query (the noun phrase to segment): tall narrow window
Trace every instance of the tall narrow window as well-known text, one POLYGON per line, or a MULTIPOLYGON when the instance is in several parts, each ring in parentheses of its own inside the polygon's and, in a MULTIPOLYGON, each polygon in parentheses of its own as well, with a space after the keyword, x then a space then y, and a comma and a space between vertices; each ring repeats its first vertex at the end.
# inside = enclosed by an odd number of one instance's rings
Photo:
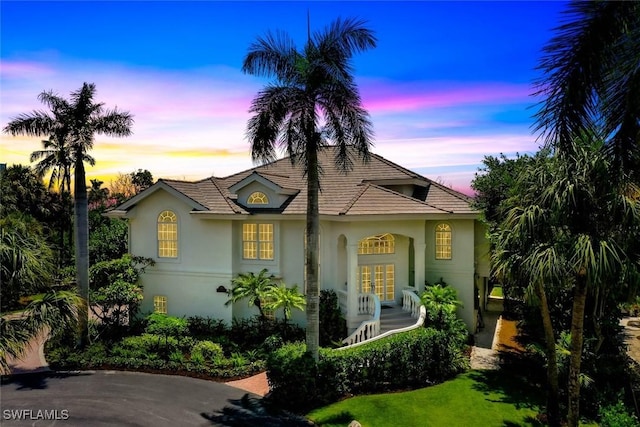
POLYGON ((274 260, 274 241, 273 224, 243 224, 243 259, 249 259, 274 260))
POLYGON ((158 256, 162 258, 177 258, 178 254, 178 230, 177 217, 175 213, 167 210, 160 213, 158 217, 157 228, 158 250, 158 256))
POLYGON ((269 201, 267 195, 261 192, 257 191, 250 194, 247 200, 248 205, 249 204, 261 204, 265 205, 269 203, 269 201))
POLYGON ((435 251, 436 259, 448 260, 452 258, 452 231, 450 225, 445 223, 441 223, 436 226, 435 239, 435 251))
POLYGON ((154 307, 154 313, 168 314, 167 313, 167 298, 168 297, 164 296, 157 295, 153 297, 154 307))

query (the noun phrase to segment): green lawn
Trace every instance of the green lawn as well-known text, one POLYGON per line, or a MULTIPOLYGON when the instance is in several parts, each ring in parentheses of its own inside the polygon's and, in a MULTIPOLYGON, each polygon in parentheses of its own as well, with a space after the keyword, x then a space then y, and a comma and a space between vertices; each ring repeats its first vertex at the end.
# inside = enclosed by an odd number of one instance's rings
POLYGON ((363 427, 408 426, 480 426, 484 427, 525 426, 542 426, 536 419, 541 403, 541 393, 511 373, 507 374, 496 371, 471 371, 447 382, 434 386, 407 392, 361 396, 348 399, 314 411, 306 416, 324 427, 335 426, 345 427, 354 419, 359 421, 363 427))

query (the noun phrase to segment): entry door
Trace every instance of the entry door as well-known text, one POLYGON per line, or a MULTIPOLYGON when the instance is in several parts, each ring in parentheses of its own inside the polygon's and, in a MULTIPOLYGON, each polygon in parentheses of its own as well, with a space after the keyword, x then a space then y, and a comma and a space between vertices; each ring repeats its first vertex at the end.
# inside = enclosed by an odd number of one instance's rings
POLYGON ((359 265, 359 281, 360 287, 359 291, 362 293, 370 293, 375 291, 381 301, 381 302, 394 301, 395 297, 395 273, 394 264, 373 264, 369 265, 359 265))

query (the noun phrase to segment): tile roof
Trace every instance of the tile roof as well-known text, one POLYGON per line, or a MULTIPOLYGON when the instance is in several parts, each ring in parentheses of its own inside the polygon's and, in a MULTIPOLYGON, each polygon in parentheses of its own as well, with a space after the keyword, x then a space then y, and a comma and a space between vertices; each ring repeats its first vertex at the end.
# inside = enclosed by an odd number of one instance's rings
MULTIPOLYGON (((375 154, 371 154, 369 161, 365 163, 355 157, 353 161, 353 170, 346 174, 339 171, 334 165, 334 148, 326 148, 319 153, 319 160, 322 170, 319 203, 320 214, 329 215, 374 215, 378 214, 445 213, 477 214, 470 204, 472 199, 465 195, 433 181, 375 154), (384 186, 396 181, 402 185, 410 182, 419 187, 420 198, 411 197, 384 186)), ((193 182, 173 180, 161 180, 166 184, 203 206, 212 213, 223 214, 250 213, 236 202, 228 189, 255 172, 283 189, 296 189, 301 190, 291 198, 281 211, 282 214, 304 214, 306 210, 306 181, 301 166, 292 165, 288 156, 266 165, 260 166, 221 178, 213 177, 193 182)))

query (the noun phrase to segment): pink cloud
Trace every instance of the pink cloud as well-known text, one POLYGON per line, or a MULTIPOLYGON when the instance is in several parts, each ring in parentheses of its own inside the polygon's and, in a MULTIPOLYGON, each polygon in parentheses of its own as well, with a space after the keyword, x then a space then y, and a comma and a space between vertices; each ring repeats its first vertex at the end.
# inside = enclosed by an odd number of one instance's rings
POLYGON ((527 102, 532 90, 529 85, 521 85, 489 82, 464 85, 447 83, 434 83, 427 85, 420 83, 409 84, 403 83, 392 83, 376 81, 364 81, 360 88, 364 107, 373 114, 396 113, 416 111, 420 110, 460 106, 465 105, 488 105, 527 102), (441 87, 446 85, 446 89, 441 87))

